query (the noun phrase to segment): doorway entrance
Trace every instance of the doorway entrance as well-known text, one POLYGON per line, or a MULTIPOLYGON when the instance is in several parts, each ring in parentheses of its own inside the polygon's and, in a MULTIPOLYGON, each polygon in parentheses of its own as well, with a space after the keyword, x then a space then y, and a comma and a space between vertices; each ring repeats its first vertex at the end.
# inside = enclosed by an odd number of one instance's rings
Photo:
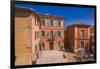
POLYGON ((53 51, 54 43, 53 42, 50 42, 49 46, 51 51, 52 49, 53 51))

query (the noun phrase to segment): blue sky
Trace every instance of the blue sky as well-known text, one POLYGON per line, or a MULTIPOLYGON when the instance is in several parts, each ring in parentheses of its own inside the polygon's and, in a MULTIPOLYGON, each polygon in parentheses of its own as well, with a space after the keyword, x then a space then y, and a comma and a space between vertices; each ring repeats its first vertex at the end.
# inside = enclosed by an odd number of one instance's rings
POLYGON ((66 26, 80 22, 91 25, 94 25, 94 12, 95 12, 94 8, 85 8, 81 7, 83 8, 79 7, 73 7, 65 6, 67 7, 63 6, 59 7, 61 6, 54 6, 40 5, 36 5, 32 4, 34 5, 30 4, 16 4, 16 7, 23 7, 32 8, 36 13, 43 14, 49 14, 57 16, 61 16, 65 17, 65 26, 66 26))

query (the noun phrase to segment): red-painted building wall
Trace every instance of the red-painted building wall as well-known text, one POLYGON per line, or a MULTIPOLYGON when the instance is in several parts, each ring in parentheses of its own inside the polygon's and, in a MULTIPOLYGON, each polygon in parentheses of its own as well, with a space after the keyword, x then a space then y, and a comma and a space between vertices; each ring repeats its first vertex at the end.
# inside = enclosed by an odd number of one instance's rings
POLYGON ((39 16, 41 20, 40 36, 41 41, 40 44, 41 48, 42 46, 42 50, 62 50, 64 47, 64 41, 63 43, 64 37, 64 18, 62 17, 55 16, 49 15, 45 15, 39 14, 39 16), (41 32, 44 31, 44 36, 42 36, 43 33, 41 32), (61 37, 58 36, 61 34, 61 37), (58 24, 59 21, 59 26, 58 24), (58 33, 59 32, 61 33, 58 33))

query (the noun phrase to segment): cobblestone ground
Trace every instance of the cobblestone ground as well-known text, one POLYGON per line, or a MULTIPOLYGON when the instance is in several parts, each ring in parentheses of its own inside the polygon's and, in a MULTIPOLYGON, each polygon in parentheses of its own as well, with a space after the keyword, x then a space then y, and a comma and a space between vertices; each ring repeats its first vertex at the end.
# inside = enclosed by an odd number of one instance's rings
POLYGON ((63 58, 63 52, 61 51, 51 50, 53 51, 44 51, 42 52, 40 57, 38 61, 37 59, 37 64, 44 64, 57 63, 66 63, 67 61, 67 60, 63 58))

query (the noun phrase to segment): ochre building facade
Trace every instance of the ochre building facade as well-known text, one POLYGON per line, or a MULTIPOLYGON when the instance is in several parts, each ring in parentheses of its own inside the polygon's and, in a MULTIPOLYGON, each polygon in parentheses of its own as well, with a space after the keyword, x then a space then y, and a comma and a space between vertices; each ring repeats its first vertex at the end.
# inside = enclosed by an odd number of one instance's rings
POLYGON ((39 31, 40 25, 40 20, 37 14, 30 9, 28 8, 20 8, 16 7, 15 10, 15 63, 16 67, 18 65, 32 65, 32 62, 36 60, 37 59, 36 52, 36 51, 38 47, 36 47, 39 43, 39 41, 40 39, 36 37, 34 36, 36 36, 35 33, 39 31))

